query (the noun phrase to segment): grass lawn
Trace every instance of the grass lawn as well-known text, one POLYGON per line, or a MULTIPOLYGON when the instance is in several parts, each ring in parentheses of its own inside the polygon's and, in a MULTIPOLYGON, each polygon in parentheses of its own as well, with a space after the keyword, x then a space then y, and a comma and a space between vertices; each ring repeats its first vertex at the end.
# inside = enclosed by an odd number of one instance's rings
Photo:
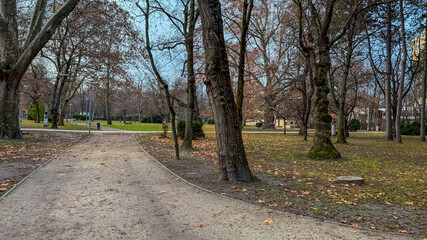
MULTIPOLYGON (((47 127, 43 127, 43 122, 39 123, 36 123, 32 120, 25 119, 21 119, 21 127, 24 128, 40 128, 47 129, 51 127, 51 122, 50 124, 49 122, 47 127)), ((58 126, 58 129, 71 130, 84 130, 88 129, 84 126, 68 123, 65 122, 65 126, 58 126)))
POLYGON ((362 203, 397 204, 402 206, 427 208, 425 183, 427 179, 426 173, 427 161, 427 143, 421 143, 417 137, 403 136, 403 144, 385 141, 383 135, 373 134, 354 134, 348 140, 349 144, 335 144, 337 148, 342 154, 343 158, 337 161, 330 161, 311 160, 306 157, 312 143, 312 137, 307 142, 301 141, 301 136, 289 134, 285 136, 269 134, 259 136, 252 134, 246 134, 244 139, 250 162, 254 172, 263 172, 277 176, 278 180, 285 182, 292 188, 307 192, 314 196, 327 198, 331 204, 355 204, 362 203), (366 185, 362 186, 334 185, 334 178, 342 175, 359 176, 365 178, 366 185))
MULTIPOLYGON (((348 140, 348 144, 334 144, 344 157, 339 160, 312 160, 306 157, 312 145, 313 138, 310 134, 308 141, 304 142, 301 136, 294 134, 242 134, 250 167, 253 172, 266 185, 256 193, 257 204, 278 208, 286 211, 323 218, 331 219, 357 227, 362 226, 366 228, 405 232, 427 235, 427 220, 427 192, 426 185, 427 177, 426 173, 427 163, 427 143, 419 142, 419 137, 411 136, 403 136, 403 144, 399 144, 385 140, 384 134, 353 134, 348 140), (364 177, 365 185, 340 184, 335 182, 335 177, 345 175, 364 177)), ((194 155, 202 159, 212 157, 216 160, 216 141, 214 133, 206 133, 206 139, 194 141, 194 155)), ((168 144, 171 151, 173 145, 172 138, 162 140, 163 144, 168 144)), ((235 194, 230 190, 230 195, 235 194)), ((332 138, 333 143, 337 140, 332 138)))
MULTIPOLYGON (((162 124, 160 123, 146 123, 132 122, 132 124, 124 124, 124 122, 114 121, 113 120, 112 125, 107 125, 105 120, 96 120, 91 123, 96 126, 96 123, 100 123, 101 125, 102 126, 120 129, 122 130, 137 131, 163 131, 162 124)), ((215 131, 215 125, 213 124, 204 124, 203 126, 203 130, 208 132, 211 131, 215 131)), ((253 126, 245 126, 243 130, 244 131, 259 131, 261 132, 257 127, 253 126)), ((292 129, 288 128, 288 131, 296 131, 299 129, 292 129)), ((168 123, 169 126, 168 131, 171 131, 170 125, 172 124, 168 123)), ((283 131, 283 127, 276 130, 280 131, 283 131)), ((85 121, 77 121, 80 123, 85 123, 85 121)))
MULTIPOLYGON (((124 122, 115 121, 111 122, 114 124, 108 126, 105 120, 96 120, 91 123, 96 126, 96 123, 100 123, 101 125, 102 126, 132 131, 163 131, 162 124, 160 123, 146 123, 132 122, 132 124, 124 124, 124 122)), ((210 125, 207 124, 203 125, 203 130, 206 131, 214 131, 215 129, 215 125, 210 125)), ((171 131, 170 125, 171 125, 169 122, 169 126, 168 130, 171 131)), ((77 121, 80 123, 85 123, 85 121, 77 121)))

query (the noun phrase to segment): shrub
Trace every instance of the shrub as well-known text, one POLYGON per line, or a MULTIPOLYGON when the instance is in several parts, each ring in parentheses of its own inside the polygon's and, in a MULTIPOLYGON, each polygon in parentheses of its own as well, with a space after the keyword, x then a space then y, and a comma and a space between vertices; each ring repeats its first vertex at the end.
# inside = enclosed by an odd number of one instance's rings
POLYGON ((259 122, 257 122, 256 125, 257 128, 262 128, 262 127, 264 123, 261 121, 259 122))
POLYGON ((150 116, 146 116, 141 119, 141 123, 162 123, 163 121, 162 122, 162 117, 159 115, 148 115, 150 116))
MULTIPOLYGON (((401 134, 404 135, 413 135, 415 136, 420 134, 420 122, 416 121, 417 122, 410 122, 402 124, 401 129, 401 134)), ((425 126, 425 131, 427 134, 427 126, 425 126)))
POLYGON ((74 120, 75 119, 79 121, 85 121, 87 116, 85 115, 78 115, 76 114, 72 116, 74 120))
MULTIPOLYGON (((202 128, 203 124, 201 121, 193 121, 193 135, 192 139, 194 140, 198 138, 204 138, 205 136, 205 135, 202 128)), ((186 121, 182 120, 179 120, 177 126, 177 130, 178 136, 182 139, 184 139, 185 131, 185 127, 186 121)))
POLYGON ((357 119, 351 119, 348 126, 349 130, 349 131, 356 132, 354 131, 360 130, 361 125, 359 120, 357 119))
MULTIPOLYGON (((36 104, 33 104, 28 110, 28 120, 35 120, 37 115, 36 104)), ((37 103, 39 111, 39 118, 42 122, 44 116, 45 108, 42 103, 37 103)))

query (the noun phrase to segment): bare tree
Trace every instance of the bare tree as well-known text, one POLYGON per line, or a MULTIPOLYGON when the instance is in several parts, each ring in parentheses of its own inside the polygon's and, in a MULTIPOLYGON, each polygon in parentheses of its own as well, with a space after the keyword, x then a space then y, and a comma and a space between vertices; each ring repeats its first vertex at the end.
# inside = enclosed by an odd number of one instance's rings
POLYGON ((179 149, 177 136, 176 123, 176 114, 172 104, 172 100, 168 84, 162 77, 157 69, 151 49, 149 33, 149 22, 150 8, 150 4, 149 0, 146 0, 146 9, 143 9, 137 2, 136 4, 137 6, 145 16, 145 44, 146 50, 148 54, 151 66, 152 69, 156 77, 156 79, 161 86, 164 92, 168 106, 171 116, 171 124, 174 141, 175 153, 175 158, 179 160, 179 149))
POLYGON ((43 27, 43 22, 46 10, 47 0, 37 0, 26 39, 20 43, 18 36, 17 4, 16 0, 0 0, 0 87, 2 100, 0 110, 0 134, 2 138, 6 137, 12 139, 21 138, 21 133, 19 127, 19 90, 22 77, 29 65, 46 43, 52 36, 62 21, 74 8, 78 4, 79 0, 69 0, 65 2, 63 6, 54 13, 43 27))
POLYGON ((205 51, 206 63, 205 83, 207 91, 212 107, 214 115, 216 127, 216 134, 218 146, 218 151, 220 175, 220 180, 235 182, 251 182, 254 178, 249 167, 244 148, 241 132, 240 124, 238 119, 236 106, 231 85, 228 60, 224 38, 223 25, 221 14, 221 6, 219 0, 198 0, 203 32, 203 43, 205 51))

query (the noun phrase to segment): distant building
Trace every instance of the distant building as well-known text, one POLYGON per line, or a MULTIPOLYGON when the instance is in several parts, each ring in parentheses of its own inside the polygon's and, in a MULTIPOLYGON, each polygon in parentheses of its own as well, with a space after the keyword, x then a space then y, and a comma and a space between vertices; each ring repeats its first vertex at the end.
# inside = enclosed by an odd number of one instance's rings
POLYGON ((412 40, 410 44, 411 46, 412 52, 411 57, 412 55, 412 60, 417 61, 419 61, 421 56, 421 51, 423 51, 425 46, 426 37, 426 33, 425 29, 424 29, 419 36, 412 40))

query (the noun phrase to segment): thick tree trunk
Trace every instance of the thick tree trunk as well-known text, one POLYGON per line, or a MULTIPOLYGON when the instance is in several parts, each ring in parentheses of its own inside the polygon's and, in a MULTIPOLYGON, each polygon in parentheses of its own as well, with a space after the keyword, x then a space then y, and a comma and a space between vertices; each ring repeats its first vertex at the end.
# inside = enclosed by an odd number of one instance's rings
POLYGON ((341 155, 331 142, 330 138, 331 124, 332 118, 329 113, 328 110, 329 103, 328 96, 329 91, 327 74, 328 74, 330 67, 329 50, 326 46, 327 42, 323 43, 319 43, 319 62, 316 64, 314 82, 316 91, 315 102, 316 109, 315 113, 316 125, 314 140, 313 145, 308 156, 313 159, 336 159, 341 157, 341 155))
POLYGON ((1 95, 2 97, 0 103, 1 103, 0 116, 0 134, 1 138, 6 139, 21 139, 22 137, 20 128, 19 123, 19 107, 20 99, 19 88, 14 84, 18 83, 12 79, 2 78, 0 82, 1 95))
POLYGON ((250 170, 245 153, 241 132, 241 127, 238 118, 231 83, 223 30, 223 24, 221 16, 221 6, 219 0, 198 0, 203 32, 203 41, 206 57, 206 76, 205 83, 207 91, 213 110, 215 121, 220 173, 220 180, 235 182, 249 182, 255 180, 250 170))
POLYGON ((386 59, 386 66, 385 85, 385 89, 386 111, 386 139, 391 141, 393 139, 392 116, 391 88, 392 66, 392 28, 391 23, 392 14, 391 5, 390 1, 387 5, 387 29, 386 50, 387 54, 386 59))
POLYGON ((268 105, 267 105, 265 110, 264 111, 264 123, 262 127, 262 129, 267 130, 275 130, 275 113, 274 109, 270 109, 272 108, 268 105))
POLYGON ((21 78, 32 61, 50 38, 63 20, 75 7, 79 0, 67 0, 64 4, 47 22, 42 29, 42 24, 44 19, 45 7, 47 1, 41 1, 37 2, 28 33, 27 37, 23 45, 19 43, 18 32, 17 0, 0 0, 0 84, 6 83, 2 93, 3 99, 2 109, 0 109, 0 135, 4 138, 6 137, 12 139, 22 137, 19 128, 19 87, 21 82, 21 78))
MULTIPOLYGON (((420 137, 421 141, 425 142, 425 135, 426 115, 426 94, 427 74, 427 38, 424 44, 424 52, 423 56, 424 60, 424 70, 422 84, 422 96, 421 111, 420 130, 420 137)), ((427 15, 426 17, 425 30, 427 34, 427 15)))

